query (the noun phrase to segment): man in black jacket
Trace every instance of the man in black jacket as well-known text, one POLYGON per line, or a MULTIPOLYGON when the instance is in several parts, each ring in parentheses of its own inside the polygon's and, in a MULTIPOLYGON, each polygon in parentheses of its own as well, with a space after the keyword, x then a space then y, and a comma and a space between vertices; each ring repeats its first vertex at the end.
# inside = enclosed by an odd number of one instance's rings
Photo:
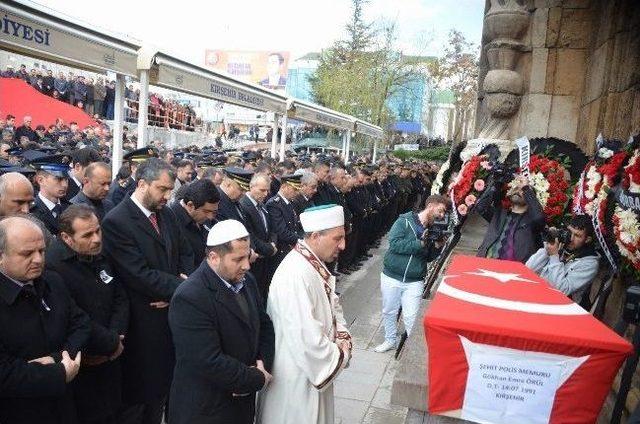
POLYGON ((65 198, 68 186, 68 171, 71 169, 69 165, 71 158, 67 155, 55 155, 38 158, 29 163, 37 170, 35 179, 39 189, 30 213, 44 223, 49 232, 54 235, 57 235, 59 231, 58 224, 58 219, 61 214, 70 204, 65 198))
POLYGON ((95 162, 87 166, 84 173, 82 189, 69 201, 73 204, 85 204, 94 208, 97 217, 101 222, 107 212, 112 209, 114 205, 107 197, 109 190, 111 179, 111 169, 109 165, 103 162, 95 162))
POLYGON ((128 325, 129 315, 129 306, 127 296, 120 282, 115 277, 111 264, 102 254, 102 235, 98 219, 93 209, 87 205, 71 205, 60 217, 60 235, 52 244, 46 253, 46 264, 47 268, 58 273, 63 279, 77 305, 91 318, 91 334, 84 350, 82 368, 73 386, 74 395, 79 421, 84 424, 118 424, 117 414, 121 406, 121 390, 122 378, 119 357, 124 350, 123 342, 128 325))
POLYGON ((255 281, 249 273, 250 242, 248 232, 239 221, 227 220, 215 224, 208 235, 206 259, 194 273, 178 288, 171 302, 169 320, 176 350, 176 367, 170 395, 169 420, 170 424, 252 424, 254 420, 256 392, 266 386, 271 378, 269 371, 273 362, 275 338, 272 323, 265 311, 255 281))
POLYGON ((517 261, 524 263, 532 256, 541 245, 541 239, 540 235, 544 227, 545 218, 543 209, 537 198, 534 190, 529 186, 528 179, 520 174, 509 184, 507 195, 511 203, 510 209, 502 208, 502 183, 493 184, 481 197, 476 204, 476 209, 481 216, 490 223, 477 255, 483 257, 517 261))
POLYGON ((271 277, 280 263, 289 252, 296 244, 303 234, 302 228, 297 214, 291 201, 297 196, 300 188, 300 183, 301 175, 295 175, 291 174, 281 176, 281 186, 278 194, 270 199, 266 204, 266 208, 268 215, 269 225, 271 229, 275 234, 277 239, 276 246, 279 252, 274 256, 270 260, 268 280, 270 281, 271 277))
POLYGON ((158 158, 151 158, 139 165, 136 174, 137 188, 131 196, 126 198, 109 212, 103 221, 104 250, 114 266, 116 276, 124 285, 130 298, 131 318, 122 359, 123 369, 123 398, 128 407, 126 416, 121 419, 122 423, 158 424, 162 421, 163 409, 168 395, 174 363, 174 354, 168 322, 168 304, 175 290, 193 269, 193 258, 172 212, 164 207, 170 198, 174 183, 175 174, 171 166, 158 158))
POLYGON ((73 151, 71 154, 72 161, 71 165, 71 169, 68 174, 69 180, 68 189, 65 198, 68 202, 79 193, 82 189, 86 168, 92 163, 100 161, 101 159, 99 152, 94 149, 89 147, 86 147, 81 149, 73 151))
POLYGON ((208 231, 204 226, 205 222, 211 222, 216 219, 220 197, 217 189, 211 180, 202 179, 182 187, 178 193, 179 197, 170 206, 175 216, 182 233, 184 235, 193 254, 194 260, 194 269, 200 265, 205 256, 206 239, 208 231))
POLYGON ((318 180, 316 175, 311 172, 303 172, 301 179, 301 186, 299 195, 293 200, 294 207, 298 215, 308 208, 315 206, 313 199, 318 190, 318 180))
POLYGON ((251 236, 251 247, 258 257, 251 265, 251 272, 257 281, 262 298, 266 302, 268 291, 269 282, 268 277, 268 270, 269 258, 273 256, 278 252, 275 244, 276 236, 271 230, 268 220, 268 213, 264 205, 264 201, 268 197, 270 189, 270 179, 267 175, 257 174, 251 179, 249 191, 240 198, 239 203, 244 216, 246 217, 246 227, 251 236))
POLYGON ((0 422, 15 424, 49 424, 74 423, 75 408, 71 391, 67 385, 76 375, 80 366, 81 357, 80 352, 90 335, 89 319, 75 304, 60 277, 54 273, 43 272, 45 244, 43 231, 38 224, 26 217, 9 217, 0 222, 0 422))
POLYGON ((224 171, 225 176, 221 183, 219 188, 220 196, 220 201, 217 218, 218 222, 228 219, 234 219, 246 225, 245 218, 238 203, 243 194, 249 189, 249 183, 254 173, 237 167, 226 167, 224 171))

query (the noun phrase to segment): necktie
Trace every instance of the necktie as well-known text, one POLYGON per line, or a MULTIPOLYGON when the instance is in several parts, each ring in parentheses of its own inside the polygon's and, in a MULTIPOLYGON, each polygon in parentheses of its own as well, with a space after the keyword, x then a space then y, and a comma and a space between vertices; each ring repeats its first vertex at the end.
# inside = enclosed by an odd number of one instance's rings
POLYGON ((59 217, 59 216, 62 212, 62 207, 59 203, 57 204, 56 204, 52 210, 52 213, 54 217, 55 218, 59 217))
POLYGON ((160 234, 160 231, 158 223, 156 214, 155 213, 151 213, 149 216, 149 219, 152 225, 158 234, 160 234))

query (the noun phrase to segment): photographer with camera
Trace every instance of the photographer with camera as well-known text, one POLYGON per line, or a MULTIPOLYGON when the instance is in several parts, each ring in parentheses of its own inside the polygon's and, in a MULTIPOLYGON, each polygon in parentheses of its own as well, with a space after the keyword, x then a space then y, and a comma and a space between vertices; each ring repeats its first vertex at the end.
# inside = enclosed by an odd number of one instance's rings
POLYGON ((544 227, 545 218, 543 209, 536 196, 535 192, 529 185, 528 177, 521 175, 516 175, 510 183, 506 181, 511 176, 501 168, 495 167, 499 172, 494 173, 494 183, 480 198, 476 206, 477 211, 489 224, 484 240, 479 248, 477 256, 498 259, 518 261, 524 263, 535 252, 539 245, 539 235, 544 227), (503 184, 508 184, 507 196, 511 204, 509 210, 502 207, 503 194, 502 189, 503 184))
POLYGON ((396 348, 397 330, 396 318, 401 305, 405 329, 410 335, 419 307, 428 263, 436 258, 440 252, 447 236, 447 225, 445 219, 449 204, 449 199, 440 195, 432 195, 426 199, 424 209, 418 212, 408 212, 400 215, 391 228, 389 234, 389 248, 384 257, 383 268, 381 275, 382 310, 385 331, 385 341, 374 349, 380 353, 396 348))
POLYGON ((548 281, 552 286, 579 302, 584 292, 598 272, 600 256, 595 249, 593 226, 590 218, 586 215, 576 215, 571 220, 567 228, 549 228, 545 230, 544 235, 545 240, 544 247, 540 249, 526 262, 526 266, 548 281))

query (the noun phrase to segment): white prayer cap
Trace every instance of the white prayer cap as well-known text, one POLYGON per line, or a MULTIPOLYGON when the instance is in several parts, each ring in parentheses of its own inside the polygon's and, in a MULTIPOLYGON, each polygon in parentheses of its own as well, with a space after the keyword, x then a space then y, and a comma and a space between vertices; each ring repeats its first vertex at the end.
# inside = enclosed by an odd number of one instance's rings
POLYGON ((344 226, 344 214, 343 207, 335 204, 329 204, 306 209, 299 217, 304 231, 308 233, 344 226))
POLYGON ((242 223, 236 220, 230 220, 226 220, 216 223, 209 231, 207 239, 207 246, 217 246, 235 240, 250 236, 242 223))

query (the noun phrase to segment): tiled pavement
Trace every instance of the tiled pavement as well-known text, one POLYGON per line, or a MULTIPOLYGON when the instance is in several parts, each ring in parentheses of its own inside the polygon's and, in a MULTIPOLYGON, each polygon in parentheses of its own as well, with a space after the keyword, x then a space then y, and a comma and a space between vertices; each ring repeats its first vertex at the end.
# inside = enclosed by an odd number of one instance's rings
POLYGON ((381 297, 379 288, 383 254, 387 247, 385 238, 380 248, 370 252, 374 255, 364 265, 359 271, 340 279, 337 289, 341 294, 341 301, 347 322, 353 337, 354 351, 349 367, 339 375, 334 385, 336 424, 404 424, 408 409, 390 404, 391 387, 397 364, 392 352, 382 353, 374 353, 373 348, 383 341, 383 329, 381 323, 381 297))

